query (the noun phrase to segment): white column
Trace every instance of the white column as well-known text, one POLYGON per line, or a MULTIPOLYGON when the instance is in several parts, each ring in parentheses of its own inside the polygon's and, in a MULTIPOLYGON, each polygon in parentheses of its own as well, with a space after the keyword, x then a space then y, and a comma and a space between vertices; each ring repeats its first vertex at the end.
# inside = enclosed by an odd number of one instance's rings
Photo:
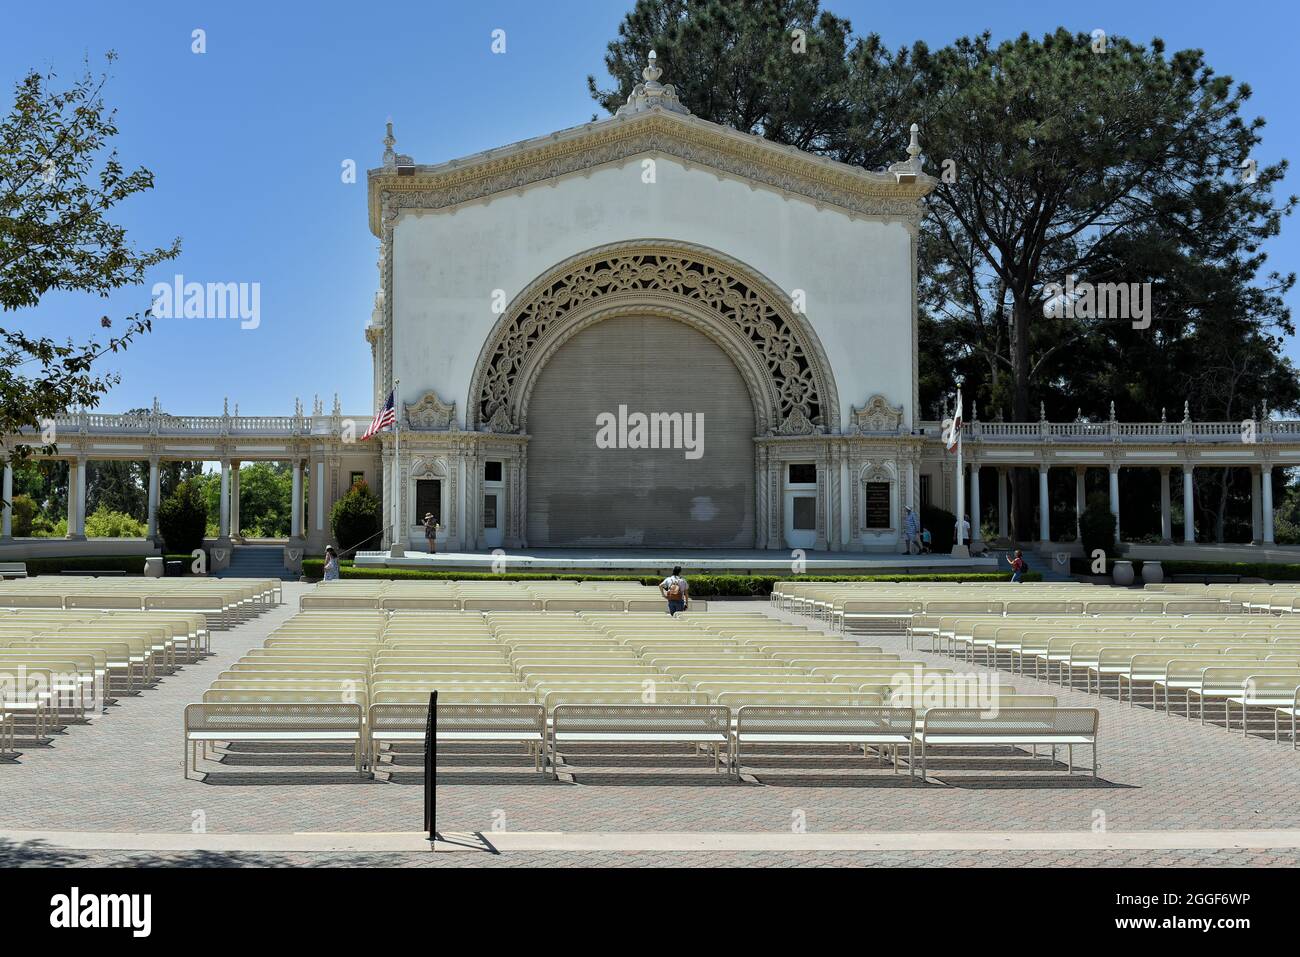
POLYGON ((302 537, 302 461, 296 458, 293 462, 291 508, 291 525, 290 534, 293 539, 298 539, 302 537))
POLYGON ((77 520, 77 490, 81 482, 81 477, 78 473, 81 469, 81 465, 77 459, 68 459, 68 466, 67 531, 66 537, 70 539, 75 537, 77 520))
POLYGON ((232 462, 231 473, 230 507, 231 525, 231 534, 236 537, 240 536, 241 526, 239 503, 240 472, 241 462, 232 462))
POLYGON ((0 499, 3 499, 3 512, 0 518, 0 538, 7 539, 12 538, 12 466, 10 462, 6 461, 3 468, 3 479, 0 485, 0 499))
POLYGON ((1039 489, 1040 533, 1039 538, 1040 542, 1046 543, 1051 541, 1050 532, 1050 506, 1048 484, 1048 476, 1049 466, 1044 463, 1039 465, 1039 489))
POLYGON ((147 525, 146 538, 152 540, 156 537, 157 529, 156 513, 159 506, 160 476, 159 459, 151 458, 149 464, 147 518, 147 525))
POLYGON ((230 538, 230 491, 231 483, 230 464, 229 460, 223 460, 221 464, 220 484, 220 493, 219 524, 218 537, 223 540, 230 538))
POLYGON ((88 480, 88 461, 82 457, 78 462, 78 472, 75 537, 85 538, 86 503, 88 480))
POLYGON ((1252 492, 1251 496, 1252 516, 1252 542, 1256 544, 1260 543, 1262 539, 1262 512, 1261 489, 1261 473, 1259 468, 1251 466, 1251 480, 1252 492))
POLYGON ((1194 467, 1186 463, 1183 467, 1183 479, 1184 543, 1195 543, 1194 504, 1194 491, 1193 487, 1194 467))
POLYGON ((1170 487, 1170 466, 1161 466, 1160 473, 1161 543, 1170 543, 1172 538, 1171 494, 1170 487))
POLYGON ((980 501, 979 466, 977 462, 972 462, 970 466, 970 494, 971 538, 973 542, 981 540, 980 519, 981 510, 980 501))
MULTIPOLYGON (((325 526, 325 464, 324 460, 318 460, 315 469, 315 483, 313 491, 313 495, 315 502, 315 530, 323 533, 325 526)), ((341 543, 339 547, 348 547, 341 543)))
POLYGON ((1266 546, 1274 543, 1273 495, 1271 477, 1272 466, 1268 464, 1261 466, 1262 516, 1263 541, 1266 546))
POLYGON ((999 538, 1007 539, 1009 533, 1008 497, 1007 490, 1007 479, 1005 467, 997 467, 998 497, 998 522, 999 538))
POLYGON ((1077 466, 1075 470, 1076 481, 1075 486, 1076 537, 1076 541, 1082 542, 1081 527, 1081 518, 1086 506, 1086 467, 1077 466))
POLYGON ((1120 468, 1118 464, 1112 464, 1109 468, 1109 489, 1110 509, 1115 518, 1115 542, 1119 543, 1121 539, 1120 514, 1119 483, 1119 474, 1120 468))

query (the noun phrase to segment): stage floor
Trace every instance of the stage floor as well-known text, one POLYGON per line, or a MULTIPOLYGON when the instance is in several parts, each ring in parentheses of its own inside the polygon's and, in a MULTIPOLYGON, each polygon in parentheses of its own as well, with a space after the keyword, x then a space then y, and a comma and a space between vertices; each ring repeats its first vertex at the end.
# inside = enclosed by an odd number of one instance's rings
POLYGON ((829 552, 805 552, 797 562, 790 552, 749 549, 595 549, 539 548, 533 549, 431 553, 407 550, 403 558, 392 558, 385 552, 358 552, 355 561, 357 566, 471 571, 483 573, 542 572, 666 574, 674 565, 681 565, 685 573, 822 574, 873 574, 889 572, 925 573, 998 570, 997 557, 958 558, 948 555, 905 555, 889 553, 829 552))

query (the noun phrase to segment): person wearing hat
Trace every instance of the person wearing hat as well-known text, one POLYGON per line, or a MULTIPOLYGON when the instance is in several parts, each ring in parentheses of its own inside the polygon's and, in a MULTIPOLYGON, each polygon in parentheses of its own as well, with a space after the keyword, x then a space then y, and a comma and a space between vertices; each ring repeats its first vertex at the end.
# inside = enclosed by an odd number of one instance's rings
POLYGON ((441 525, 435 521, 431 511, 424 516, 423 523, 429 554, 436 554, 436 534, 441 525))
POLYGON ((909 504, 905 509, 904 532, 906 551, 910 554, 914 543, 918 554, 922 549, 922 544, 920 538, 920 525, 918 516, 909 504))

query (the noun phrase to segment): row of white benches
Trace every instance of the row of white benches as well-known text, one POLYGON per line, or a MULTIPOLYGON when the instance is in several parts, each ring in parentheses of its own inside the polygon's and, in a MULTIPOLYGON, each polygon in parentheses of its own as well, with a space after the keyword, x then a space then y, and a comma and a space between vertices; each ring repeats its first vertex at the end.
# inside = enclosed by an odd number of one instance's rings
MULTIPOLYGON (((718 770, 724 760, 732 773, 741 774, 744 746, 852 746, 892 755, 895 772, 902 752, 906 751, 909 774, 927 774, 930 748, 958 745, 999 747, 1067 749, 1069 773, 1074 772, 1073 747, 1091 748, 1093 778, 1097 773, 1098 710, 1073 708, 929 709, 920 717, 913 708, 820 706, 816 705, 743 706, 735 711, 724 705, 622 705, 593 703, 558 705, 548 713, 544 705, 439 704, 437 718, 436 744, 522 744, 533 755, 536 769, 556 775, 564 761, 562 749, 571 745, 682 745, 708 749, 718 770)), ((384 745, 425 742, 428 704, 373 705, 366 716, 358 703, 251 703, 191 704, 185 711, 185 777, 197 772, 200 750, 222 743, 351 744, 357 773, 370 773, 384 745)))

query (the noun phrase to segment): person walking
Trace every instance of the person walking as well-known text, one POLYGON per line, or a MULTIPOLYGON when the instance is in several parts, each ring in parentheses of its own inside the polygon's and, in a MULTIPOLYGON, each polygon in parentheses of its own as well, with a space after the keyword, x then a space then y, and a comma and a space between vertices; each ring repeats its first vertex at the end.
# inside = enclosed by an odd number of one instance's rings
POLYGON ((668 605, 668 613, 672 616, 686 609, 689 605, 689 586, 687 582, 681 575, 681 566, 674 566, 672 574, 661 582, 659 588, 668 605))
POLYGON ((424 531, 426 539, 428 551, 431 555, 436 553, 436 534, 441 525, 436 522, 432 513, 426 513, 423 520, 424 531))
POLYGON ((958 546, 970 544, 971 525, 969 519, 963 515, 960 520, 954 523, 954 530, 958 546))
POLYGON ((913 545, 915 545, 917 554, 922 551, 920 535, 920 524, 919 519, 912 507, 909 505, 905 507, 904 534, 907 553, 911 554, 913 545))
POLYGON ((1022 550, 1016 549, 1014 556, 1007 556, 1007 561, 1011 565, 1012 571, 1011 581, 1015 583, 1022 583, 1024 580, 1023 576, 1028 569, 1028 564, 1023 557, 1022 550))
POLYGON ((339 563, 338 556, 333 546, 327 546, 325 556, 323 581, 334 581, 339 580, 339 563))

